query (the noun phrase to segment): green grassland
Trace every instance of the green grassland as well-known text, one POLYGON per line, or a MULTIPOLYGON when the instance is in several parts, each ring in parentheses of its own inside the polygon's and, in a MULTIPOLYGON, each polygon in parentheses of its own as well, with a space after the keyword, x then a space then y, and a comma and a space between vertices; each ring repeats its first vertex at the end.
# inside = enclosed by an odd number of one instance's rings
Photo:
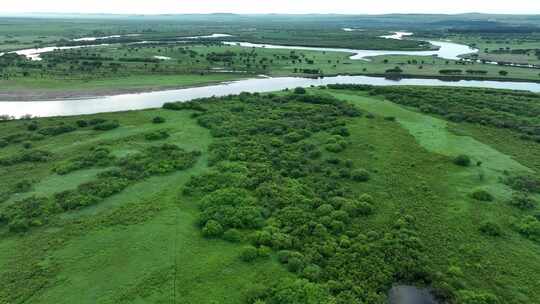
MULTIPOLYGON (((470 117, 489 115, 514 119, 501 113, 516 114, 539 96, 493 90, 422 88, 460 97, 461 107, 451 108, 425 97, 422 103, 447 111, 447 117, 392 97, 398 91, 401 97, 411 93, 405 88, 370 88, 353 86, 259 95, 251 94, 169 105, 162 109, 59 118, 46 118, 0 122, 0 199, 0 303, 385 303, 389 286, 399 283, 433 287, 439 297, 451 303, 539 303, 540 244, 537 203, 522 209, 508 203, 520 191, 506 181, 515 175, 540 179, 540 144, 521 135, 529 125, 518 119, 521 129, 498 128, 495 124, 448 120, 457 108, 470 117), (130 181, 126 187, 91 204, 83 205, 84 196, 75 201, 75 207, 43 211, 38 204, 33 214, 18 213, 21 220, 31 219, 25 229, 15 225, 11 212, 28 201, 65 203, 59 194, 74 189, 86 191, 83 185, 112 176, 130 181), (143 151, 165 144, 175 144, 186 166, 170 168, 167 153, 163 163, 143 151), (492 195, 492 201, 479 201, 470 196, 480 188, 492 195), (455 165, 454 158, 465 154, 472 160, 469 166, 455 165), (499 96, 500 103, 483 108, 484 96, 499 96), (39 151, 49 152, 45 158, 30 158, 39 151), (117 127, 98 127, 117 120, 117 127), (533 219, 531 227, 523 225, 528 216, 533 219), (91 157, 100 146, 99 157, 91 157), (227 204, 236 204, 232 211, 227 204)), ((530 192, 530 199, 538 201, 540 195, 530 192)))
POLYGON ((473 33, 471 34, 449 35, 447 38, 455 42, 466 44, 479 50, 478 56, 465 56, 465 57, 497 62, 506 62, 524 64, 532 64, 536 65, 540 64, 539 52, 540 48, 540 37, 537 33, 521 34, 502 34, 498 35, 492 34, 473 33))
POLYGON ((63 92, 68 95, 72 92, 81 96, 117 93, 133 90, 139 91, 201 85, 224 81, 254 77, 263 74, 271 76, 311 76, 348 74, 398 77, 402 76, 466 78, 540 81, 538 70, 513 67, 504 67, 488 64, 466 63, 425 56, 378 56, 367 60, 350 60, 350 53, 256 48, 247 48, 213 44, 163 45, 120 45, 64 51, 45 54, 42 62, 28 63, 19 58, 4 59, 3 77, 0 81, 0 93, 9 97, 34 93, 46 93, 63 92), (167 60, 157 59, 153 56, 161 56, 171 58, 167 60), (448 69, 452 74, 440 72, 448 69), (397 68, 401 71, 398 73, 392 72, 397 68), (507 73, 502 77, 501 70, 507 73))

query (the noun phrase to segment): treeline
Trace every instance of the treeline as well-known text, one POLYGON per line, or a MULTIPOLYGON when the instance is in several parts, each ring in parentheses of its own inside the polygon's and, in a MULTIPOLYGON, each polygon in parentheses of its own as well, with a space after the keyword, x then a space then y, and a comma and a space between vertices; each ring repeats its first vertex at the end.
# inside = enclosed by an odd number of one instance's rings
POLYGON ((476 88, 418 87, 392 86, 381 87, 361 85, 341 85, 327 85, 332 89, 362 90, 372 95, 382 96, 391 101, 400 104, 417 108, 426 113, 440 115, 451 121, 474 123, 496 127, 510 129, 520 134, 521 139, 540 141, 540 95, 532 92, 501 90, 476 88))

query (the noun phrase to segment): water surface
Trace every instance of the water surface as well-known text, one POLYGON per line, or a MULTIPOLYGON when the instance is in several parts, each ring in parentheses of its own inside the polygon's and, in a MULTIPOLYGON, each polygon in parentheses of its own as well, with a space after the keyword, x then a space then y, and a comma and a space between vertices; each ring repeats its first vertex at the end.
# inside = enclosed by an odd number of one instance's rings
POLYGON ((359 76, 336 76, 314 79, 310 78, 292 77, 262 78, 243 80, 208 86, 163 91, 149 92, 137 94, 126 94, 94 98, 71 100, 39 101, 26 102, 12 101, 0 102, 0 113, 18 117, 28 114, 35 116, 63 116, 143 109, 160 107, 166 102, 183 101, 212 96, 222 96, 244 92, 268 92, 282 90, 288 88, 316 86, 341 83, 348 84, 393 85, 444 86, 490 88, 524 90, 535 92, 540 92, 540 83, 484 81, 476 80, 444 81, 436 79, 427 79, 411 78, 399 80, 392 80, 381 77, 359 76))

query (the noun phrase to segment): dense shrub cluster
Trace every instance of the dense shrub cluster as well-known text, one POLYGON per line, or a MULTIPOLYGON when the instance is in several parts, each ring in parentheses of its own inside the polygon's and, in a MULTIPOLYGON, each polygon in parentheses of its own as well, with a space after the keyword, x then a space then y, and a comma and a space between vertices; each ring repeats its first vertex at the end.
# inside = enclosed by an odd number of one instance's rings
POLYGON ((148 133, 145 134, 145 139, 151 141, 162 140, 167 138, 170 136, 168 132, 165 130, 158 130, 156 131, 155 131, 148 133))
POLYGON ((60 124, 62 125, 47 127, 48 128, 43 128, 38 131, 38 133, 43 135, 46 136, 55 136, 75 131, 76 129, 75 127, 63 124, 60 124))
POLYGON ((33 163, 46 162, 50 159, 52 155, 49 151, 39 150, 35 150, 23 151, 13 156, 2 158, 0 158, 0 166, 9 166, 18 164, 23 163, 33 163))
MULTIPOLYGON (((57 169, 62 174, 82 168, 97 166, 115 165, 117 169, 108 170, 98 175, 97 179, 80 185, 75 189, 54 194, 52 198, 31 198, 16 202, 0 215, 0 222, 6 222, 11 231, 22 232, 33 226, 39 226, 47 222, 48 218, 55 213, 76 209, 96 204, 111 196, 120 192, 130 185, 150 176, 165 174, 175 171, 187 169, 195 164, 200 152, 187 152, 175 145, 164 144, 159 146, 151 146, 141 152, 132 154, 118 160, 111 156, 109 150, 103 147, 94 148, 87 154, 76 159, 57 169)), ((26 191, 29 186, 25 183, 17 186, 26 191)))
POLYGON ((540 193, 540 179, 534 176, 530 175, 518 175, 514 176, 509 176, 503 181, 513 189, 518 191, 522 191, 532 193, 540 193))
POLYGON ((376 303, 385 301, 387 289, 397 281, 431 284, 434 279, 424 255, 424 247, 415 230, 415 219, 406 215, 396 215, 393 226, 382 231, 365 230, 362 219, 376 211, 376 201, 368 194, 357 196, 351 185, 361 181, 368 181, 370 176, 367 170, 354 167, 353 162, 335 157, 321 159, 316 143, 323 145, 345 143, 347 119, 361 114, 347 103, 328 97, 308 94, 264 95, 243 93, 239 96, 199 101, 208 110, 196 116, 200 125, 208 128, 215 139, 209 149, 211 170, 193 178, 187 183, 184 193, 200 199, 200 215, 199 224, 205 237, 219 237, 236 242, 245 239, 251 244, 243 250, 239 258, 250 263, 268 255, 270 250, 276 252, 281 263, 290 271, 303 279, 279 282, 275 285, 253 290, 248 297, 248 303, 325 303, 330 299, 338 303, 376 303), (339 182, 336 178, 350 178, 350 182, 339 182))
POLYGON ((531 216, 526 216, 518 223, 517 224, 517 228, 519 232, 528 238, 540 242, 540 221, 537 217, 531 216))
POLYGON ((33 186, 34 180, 30 180, 24 179, 26 180, 21 180, 14 183, 16 184, 8 185, 3 185, 3 186, 0 190, 0 203, 2 203, 6 201, 10 198, 12 194, 16 194, 25 193, 31 191, 33 186))
POLYGON ((119 127, 120 125, 118 121, 104 121, 106 122, 99 123, 94 125, 93 129, 99 131, 107 131, 115 129, 119 127))
POLYGON ((25 232, 31 227, 41 226, 47 222, 50 215, 56 211, 55 207, 51 200, 46 198, 33 196, 16 202, 8 207, 0 214, 0 221, 8 224, 8 229, 13 232, 25 232))
POLYGON ((494 199, 493 195, 486 191, 487 190, 480 189, 476 189, 469 195, 474 199, 480 201, 487 201, 485 202, 493 201, 494 199))
POLYGON ((87 152, 76 158, 60 164, 56 165, 53 169, 54 172, 61 175, 67 174, 74 171, 87 168, 96 167, 103 167, 111 165, 116 158, 112 155, 107 147, 100 146, 92 148, 87 152))

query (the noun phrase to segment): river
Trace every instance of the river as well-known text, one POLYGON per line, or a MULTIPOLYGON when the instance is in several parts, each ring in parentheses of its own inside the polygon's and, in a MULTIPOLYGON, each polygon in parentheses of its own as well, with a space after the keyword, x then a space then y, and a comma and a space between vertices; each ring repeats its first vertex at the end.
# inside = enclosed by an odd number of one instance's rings
MULTIPOLYGON (((460 87, 474 87, 504 89, 525 90, 536 92, 540 92, 540 83, 526 82, 496 81, 465 80, 455 81, 443 81, 438 79, 406 78, 399 80, 392 80, 381 77, 359 76, 336 76, 315 79, 311 78, 290 77, 260 78, 236 81, 208 86, 132 94, 125 94, 93 98, 34 101, 6 101, 0 102, 0 115, 7 115, 17 117, 28 115, 43 117, 56 116, 64 116, 143 109, 161 107, 165 102, 185 101, 197 98, 235 94, 243 92, 266 92, 282 90, 288 88, 316 86, 341 83, 352 84, 383 85, 453 86, 460 87)), ((404 54, 409 55, 416 55, 437 56, 449 59, 458 59, 460 55, 477 51, 465 45, 448 42, 430 41, 433 45, 437 45, 440 49, 429 51, 387 51, 305 47, 245 43, 247 42, 227 42, 227 44, 238 44, 245 47, 264 47, 271 48, 345 52, 353 54, 351 59, 366 60, 371 56, 404 54)), ((22 50, 16 52, 38 61, 40 54, 58 49, 77 48, 75 47, 49 48, 22 50)), ((397 32, 393 35, 382 36, 389 39, 400 39, 411 34, 406 32, 397 32)), ((93 39, 105 42, 108 37, 90 37, 78 39, 93 39)), ((214 34, 207 36, 198 36, 216 38, 229 36, 225 34, 214 34)), ((182 37, 192 39, 197 37, 182 37)))
POLYGON ((406 78, 399 80, 392 80, 381 77, 359 76, 336 76, 314 79, 310 78, 292 77, 260 78, 236 81, 215 85, 199 87, 142 93, 136 94, 126 94, 94 98, 70 100, 19 102, 11 101, 0 102, 0 113, 16 117, 20 117, 27 114, 43 117, 56 116, 64 116, 133 110, 161 107, 165 102, 183 101, 212 96, 222 96, 244 92, 268 92, 282 90, 288 88, 316 86, 341 83, 348 84, 389 85, 449 86, 526 90, 534 92, 540 92, 540 83, 516 82, 483 81, 475 80, 445 81, 435 79, 406 78))

